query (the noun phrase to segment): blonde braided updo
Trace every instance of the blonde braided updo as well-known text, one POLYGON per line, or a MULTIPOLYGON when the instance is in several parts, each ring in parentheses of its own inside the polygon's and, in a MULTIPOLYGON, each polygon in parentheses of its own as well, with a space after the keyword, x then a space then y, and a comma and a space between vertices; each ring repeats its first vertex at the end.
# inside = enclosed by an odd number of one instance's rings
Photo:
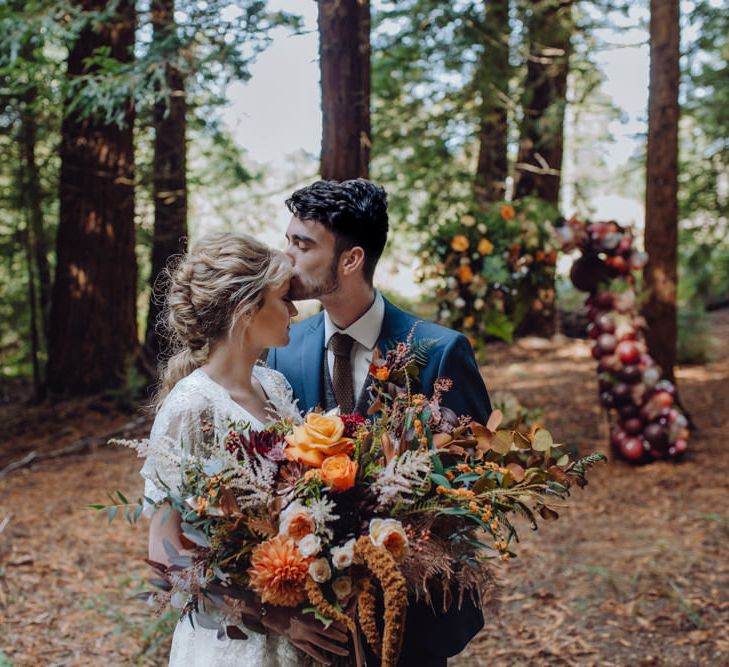
POLYGON ((239 321, 256 313, 263 305, 267 288, 279 288, 292 274, 291 265, 283 253, 268 246, 245 234, 217 233, 204 236, 169 272, 169 285, 163 317, 163 322, 173 353, 164 366, 155 403, 158 407, 177 382, 206 362, 211 344, 231 334, 239 321))

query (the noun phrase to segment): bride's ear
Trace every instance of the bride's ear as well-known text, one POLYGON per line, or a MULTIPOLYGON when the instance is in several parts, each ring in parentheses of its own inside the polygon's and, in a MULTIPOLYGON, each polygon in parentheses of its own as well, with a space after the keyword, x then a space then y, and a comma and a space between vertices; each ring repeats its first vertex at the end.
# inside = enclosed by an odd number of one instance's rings
POLYGON ((365 253, 364 249, 360 246, 354 246, 354 247, 346 251, 342 254, 342 261, 341 265, 344 275, 350 275, 362 269, 364 265, 365 253))

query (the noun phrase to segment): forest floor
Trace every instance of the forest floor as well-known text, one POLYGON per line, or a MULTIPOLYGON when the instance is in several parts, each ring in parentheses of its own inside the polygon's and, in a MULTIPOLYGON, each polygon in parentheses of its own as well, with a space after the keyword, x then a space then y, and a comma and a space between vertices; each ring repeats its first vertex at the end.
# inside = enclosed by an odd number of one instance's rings
MULTIPOLYGON (((499 617, 488 617, 484 630, 451 665, 475 666, 570 665, 680 666, 729 665, 729 393, 729 313, 713 315, 713 329, 721 345, 715 360, 705 365, 680 367, 678 375, 683 400, 699 429, 692 437, 686 461, 634 467, 615 461, 596 467, 585 491, 576 491, 557 522, 543 525, 538 532, 522 529, 517 560, 497 566, 504 593, 499 617)), ((145 523, 131 528, 119 518, 111 525, 85 505, 105 501, 107 492, 119 489, 132 499, 141 493, 140 462, 132 451, 99 444, 105 435, 126 429, 130 436, 142 436, 150 426, 135 409, 120 410, 115 399, 90 398, 80 401, 30 407, 19 402, 0 404, 0 419, 4 426, 0 468, 35 451, 47 454, 81 442, 84 451, 39 459, 0 478, 0 666, 164 665, 171 615, 152 624, 144 606, 135 597, 148 573, 141 559, 146 555, 145 523)), ((582 452, 606 451, 607 424, 596 402, 594 365, 586 341, 558 339, 549 342, 527 341, 511 347, 493 345, 484 372, 490 391, 512 391, 526 406, 544 406, 544 420, 559 438, 582 452)))

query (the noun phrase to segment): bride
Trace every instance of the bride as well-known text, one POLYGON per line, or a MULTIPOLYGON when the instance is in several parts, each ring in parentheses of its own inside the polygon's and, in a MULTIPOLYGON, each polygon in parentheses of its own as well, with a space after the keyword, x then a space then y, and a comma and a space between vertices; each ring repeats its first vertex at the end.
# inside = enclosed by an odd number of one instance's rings
MULTIPOLYGON (((149 454, 140 474, 145 478, 145 495, 156 503, 167 497, 159 479, 173 489, 180 484, 179 470, 164 457, 154 454, 161 449, 154 444, 164 442, 170 447, 198 453, 212 446, 214 431, 222 431, 230 421, 250 423, 252 429, 260 429, 269 419, 270 406, 293 410, 290 387, 281 373, 256 364, 265 348, 287 345, 290 319, 297 312, 288 295, 292 268, 284 255, 245 235, 225 233, 208 236, 196 244, 171 273, 166 308, 166 323, 175 351, 163 370, 160 390, 156 400, 157 414, 151 431, 149 454)), ((270 631, 266 635, 250 632, 247 640, 218 639, 216 631, 191 624, 189 619, 182 619, 175 628, 169 663, 173 667, 220 667, 248 665, 267 667, 295 667, 312 658, 328 665, 334 655, 346 656, 346 634, 338 626, 327 629, 317 620, 289 609, 264 605, 259 602, 246 611, 270 631)), ((165 507, 152 513, 149 534, 149 559, 170 564, 162 540, 168 540, 179 552, 186 552, 181 540, 180 515, 175 511, 164 521, 165 507)))

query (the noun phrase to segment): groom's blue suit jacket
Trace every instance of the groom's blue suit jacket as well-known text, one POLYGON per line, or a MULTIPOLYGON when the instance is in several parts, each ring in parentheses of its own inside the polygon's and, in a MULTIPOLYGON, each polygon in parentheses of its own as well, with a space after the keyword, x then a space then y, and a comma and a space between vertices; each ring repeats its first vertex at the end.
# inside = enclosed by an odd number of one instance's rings
MULTIPOLYGON (((415 324, 414 339, 435 341, 427 353, 427 365, 420 369, 420 392, 432 396, 433 384, 438 377, 447 377, 453 380, 453 389, 442 396, 442 403, 459 415, 469 415, 481 423, 485 423, 491 411, 490 400, 469 342, 464 335, 430 322, 425 322, 385 301, 385 313, 378 345, 383 354, 393 342, 405 341, 415 324)), ((433 613, 430 607, 422 603, 413 604, 409 609, 404 640, 399 665, 444 664, 444 658, 458 654, 483 626, 483 616, 467 595, 460 610, 453 603, 447 613, 433 613)), ((290 383, 301 410, 305 412, 323 403, 322 370, 324 350, 324 314, 320 313, 291 327, 290 342, 286 347, 271 350, 268 357, 268 365, 283 373, 290 383)), ((368 654, 368 667, 373 661, 368 654)))

